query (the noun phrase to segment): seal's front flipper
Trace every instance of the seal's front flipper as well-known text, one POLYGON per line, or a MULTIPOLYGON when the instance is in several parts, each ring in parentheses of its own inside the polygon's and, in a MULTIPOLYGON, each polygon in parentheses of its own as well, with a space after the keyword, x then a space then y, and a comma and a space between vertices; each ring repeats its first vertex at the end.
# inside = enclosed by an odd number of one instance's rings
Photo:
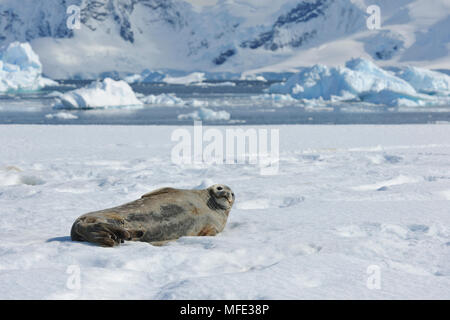
POLYGON ((105 247, 112 247, 119 244, 124 242, 124 240, 130 240, 131 238, 129 232, 124 229, 120 227, 109 224, 103 222, 99 222, 86 219, 85 221, 81 220, 77 220, 74 224, 72 228, 71 236, 73 241, 86 241, 98 244, 105 247))

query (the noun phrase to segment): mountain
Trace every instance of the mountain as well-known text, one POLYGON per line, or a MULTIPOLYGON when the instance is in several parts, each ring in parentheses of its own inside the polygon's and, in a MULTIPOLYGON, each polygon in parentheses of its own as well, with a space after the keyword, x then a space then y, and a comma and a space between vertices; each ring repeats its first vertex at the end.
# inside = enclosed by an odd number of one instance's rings
POLYGON ((140 72, 145 69, 173 69, 189 71, 245 72, 243 73, 293 71, 299 67, 317 63, 340 64, 352 57, 361 57, 376 60, 377 64, 393 66, 408 64, 424 67, 450 69, 448 46, 450 39, 450 4, 445 0, 398 0, 395 4, 387 0, 285 0, 279 1, 259 0, 219 0, 213 6, 199 6, 179 0, 0 0, 0 47, 15 41, 29 42, 40 57, 46 75, 55 78, 82 77, 96 77, 105 72, 130 73, 140 72), (366 24, 369 15, 365 10, 372 4, 378 5, 381 12, 381 30, 369 30, 366 24), (67 21, 74 21, 73 12, 67 13, 67 8, 74 4, 80 8, 80 29, 69 29, 67 21))

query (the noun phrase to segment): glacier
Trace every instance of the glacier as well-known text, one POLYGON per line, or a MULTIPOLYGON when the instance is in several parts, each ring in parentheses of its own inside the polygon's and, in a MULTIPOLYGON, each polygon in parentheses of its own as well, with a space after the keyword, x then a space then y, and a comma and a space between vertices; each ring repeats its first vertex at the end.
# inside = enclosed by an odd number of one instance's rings
POLYGON ((53 107, 56 109, 79 109, 100 108, 124 106, 140 106, 144 104, 136 96, 132 88, 128 84, 128 83, 122 80, 117 81, 110 78, 107 78, 101 81, 96 81, 85 87, 69 91, 59 97, 60 103, 58 103, 53 107))
POLYGON ((34 52, 29 43, 12 42, 7 46, 1 49, 0 50, 0 92, 29 91, 35 91, 47 86, 57 86, 58 84, 52 80, 42 76, 42 65, 37 54, 34 52))

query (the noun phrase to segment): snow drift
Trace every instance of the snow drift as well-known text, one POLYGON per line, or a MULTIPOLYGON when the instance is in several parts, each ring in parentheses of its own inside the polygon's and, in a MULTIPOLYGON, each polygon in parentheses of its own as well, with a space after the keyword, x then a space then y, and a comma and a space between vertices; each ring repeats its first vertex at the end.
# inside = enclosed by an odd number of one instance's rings
POLYGON ((42 77, 42 65, 37 54, 32 49, 29 43, 13 42, 6 47, 0 50, 0 92, 15 91, 33 91, 38 90, 46 86, 57 85, 57 83, 52 80, 42 77))
POLYGON ((300 72, 292 76, 284 83, 271 85, 269 89, 270 93, 290 94, 297 99, 307 99, 344 100, 362 101, 393 106, 435 105, 445 103, 442 99, 419 93, 419 92, 448 90, 448 76, 427 70, 415 68, 407 68, 397 76, 377 66, 373 62, 359 58, 348 61, 345 66, 331 67, 319 64, 304 69, 300 72))
POLYGON ((124 80, 116 81, 110 78, 107 78, 102 81, 97 81, 92 83, 86 87, 70 91, 62 95, 59 99, 61 100, 61 104, 54 105, 56 109, 82 109, 104 107, 131 106, 142 105, 143 103, 138 99, 130 86, 124 80))

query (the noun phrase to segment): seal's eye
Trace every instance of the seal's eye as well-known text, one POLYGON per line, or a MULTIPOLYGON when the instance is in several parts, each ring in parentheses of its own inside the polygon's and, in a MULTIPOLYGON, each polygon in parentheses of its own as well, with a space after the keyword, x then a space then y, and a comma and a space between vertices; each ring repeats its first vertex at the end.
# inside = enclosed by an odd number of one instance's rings
POLYGON ((232 194, 233 198, 235 196, 233 192, 232 194))
POLYGON ((218 188, 217 186, 217 190, 219 190, 219 191, 223 189, 220 185, 218 188))

